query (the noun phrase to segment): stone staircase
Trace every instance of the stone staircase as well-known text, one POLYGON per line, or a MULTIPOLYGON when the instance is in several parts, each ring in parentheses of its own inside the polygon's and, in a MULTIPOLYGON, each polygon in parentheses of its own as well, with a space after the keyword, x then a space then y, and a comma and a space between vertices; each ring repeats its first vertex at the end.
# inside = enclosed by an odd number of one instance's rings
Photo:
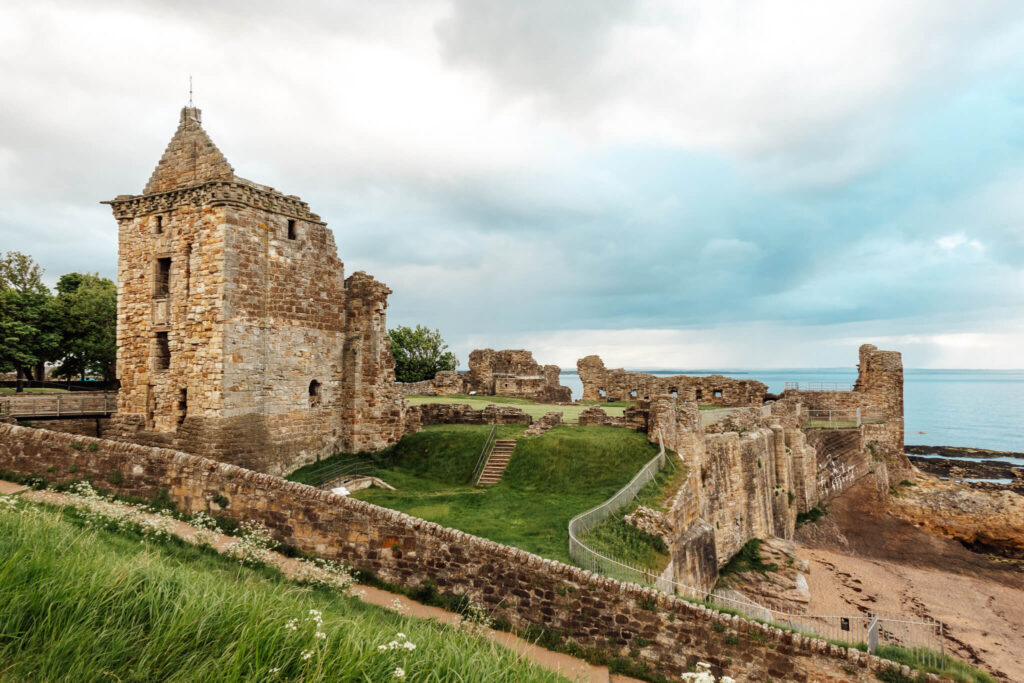
POLYGON ((500 481, 516 446, 516 439, 499 439, 494 442, 494 446, 485 464, 476 485, 485 486, 494 485, 500 481))

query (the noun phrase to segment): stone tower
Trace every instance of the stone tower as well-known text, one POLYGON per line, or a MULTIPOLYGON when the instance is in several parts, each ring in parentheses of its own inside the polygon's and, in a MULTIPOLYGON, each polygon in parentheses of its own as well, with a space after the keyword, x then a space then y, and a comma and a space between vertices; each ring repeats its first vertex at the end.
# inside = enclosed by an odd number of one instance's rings
POLYGON ((336 451, 377 450, 400 439, 405 406, 394 385, 394 366, 386 331, 387 286, 359 271, 346 280, 330 229, 301 199, 239 177, 203 129, 200 109, 188 107, 181 110, 179 126, 141 195, 121 195, 110 202, 119 229, 117 365, 121 387, 112 427, 113 436, 137 442, 157 443, 277 475, 336 451))

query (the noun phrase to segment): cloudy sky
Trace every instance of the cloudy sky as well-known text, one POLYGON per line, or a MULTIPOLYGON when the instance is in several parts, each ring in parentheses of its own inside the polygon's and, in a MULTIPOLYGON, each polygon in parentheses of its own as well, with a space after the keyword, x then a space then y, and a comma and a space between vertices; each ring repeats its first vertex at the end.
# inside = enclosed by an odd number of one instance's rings
POLYGON ((16 249, 35 255, 51 282, 72 269, 116 275, 116 224, 101 200, 140 191, 175 129, 191 73, 205 127, 240 175, 304 198, 331 226, 348 274, 365 269, 392 286, 389 323, 439 327, 462 359, 476 346, 533 348, 541 361, 573 366, 577 357, 597 351, 612 365, 653 368, 848 366, 863 340, 903 351, 908 367, 1023 367, 1024 338, 1024 9, 1019 2, 878 1, 734 2, 383 0, 372 2, 188 2, 0 0, 0 251, 16 249))

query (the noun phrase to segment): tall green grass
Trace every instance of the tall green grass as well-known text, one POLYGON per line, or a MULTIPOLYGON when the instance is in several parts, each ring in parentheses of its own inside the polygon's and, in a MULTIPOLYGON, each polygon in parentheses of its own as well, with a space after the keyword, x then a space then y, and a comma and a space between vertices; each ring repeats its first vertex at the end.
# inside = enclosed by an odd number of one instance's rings
MULTIPOLYGON (((630 479, 658 451, 642 434, 621 428, 560 426, 542 435, 520 439, 500 484, 489 487, 476 487, 468 483, 490 426, 437 425, 403 438, 381 462, 376 474, 398 490, 392 491, 373 488, 355 492, 354 497, 568 563, 568 522, 573 516, 607 499, 630 479)), ((522 431, 520 426, 499 427, 498 438, 506 438, 522 431)))
POLYGON ((666 504, 681 484, 688 470, 674 453, 669 453, 664 467, 637 494, 634 500, 584 534, 580 540, 597 552, 623 562, 659 573, 665 569, 671 559, 668 548, 663 539, 640 530, 625 521, 624 517, 642 505, 661 511, 666 510, 666 504))
POLYGON ((0 514, 0 681, 393 681, 396 666, 405 670, 407 681, 557 681, 563 678, 520 660, 490 642, 464 632, 385 611, 327 590, 297 587, 272 570, 254 570, 178 542, 156 545, 141 542, 141 538, 84 527, 67 513, 31 508, 0 514), (414 642, 416 649, 378 651, 378 647, 396 639, 414 642), (309 615, 314 608, 323 614, 318 628, 309 615), (294 632, 285 626, 292 619, 298 620, 294 632), (327 636, 323 641, 314 636, 317 628, 327 636))

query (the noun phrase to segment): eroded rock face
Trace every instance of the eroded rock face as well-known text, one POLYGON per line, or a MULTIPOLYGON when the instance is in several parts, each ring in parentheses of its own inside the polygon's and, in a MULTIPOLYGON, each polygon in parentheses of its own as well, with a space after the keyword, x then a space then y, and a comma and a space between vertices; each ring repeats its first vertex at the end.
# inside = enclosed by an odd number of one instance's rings
POLYGON ((624 516, 624 521, 638 529, 652 536, 660 537, 667 542, 671 535, 671 526, 664 513, 655 510, 646 506, 640 505, 632 512, 624 516))
POLYGON ((914 486, 894 485, 895 495, 890 497, 891 511, 899 517, 929 531, 960 541, 973 550, 1024 559, 1024 497, 1014 491, 979 487, 963 482, 943 481, 927 476, 917 478, 914 486))
POLYGON ((760 546, 760 558, 767 565, 774 565, 775 568, 764 572, 752 571, 730 574, 722 583, 758 604, 776 610, 794 613, 805 613, 811 597, 806 575, 809 571, 809 563, 805 560, 800 560, 796 555, 796 544, 791 541, 771 537, 763 540, 760 546))

